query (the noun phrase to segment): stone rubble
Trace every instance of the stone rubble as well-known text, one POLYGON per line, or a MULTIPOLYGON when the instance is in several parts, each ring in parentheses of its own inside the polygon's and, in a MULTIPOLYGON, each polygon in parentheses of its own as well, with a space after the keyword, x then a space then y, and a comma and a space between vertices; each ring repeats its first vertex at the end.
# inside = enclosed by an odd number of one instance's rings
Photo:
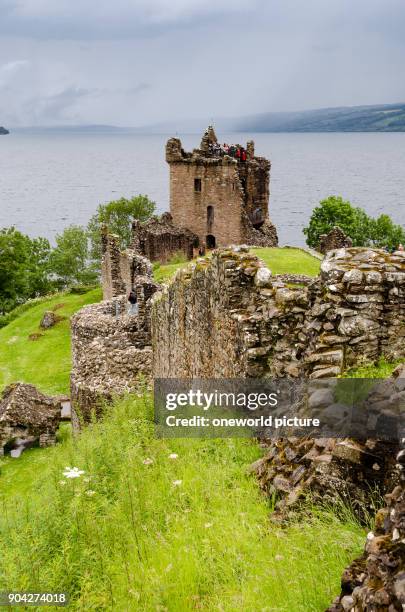
POLYGON ((399 472, 399 484, 385 497, 386 506, 377 512, 374 530, 368 534, 363 554, 357 559, 344 571, 341 582, 341 594, 329 608, 327 612, 403 612, 405 608, 405 451, 405 444, 397 455, 397 468, 399 472))
POLYGON ((306 385, 307 393, 297 411, 307 408, 312 417, 328 423, 332 437, 287 437, 279 439, 261 439, 267 453, 250 467, 257 476, 261 487, 268 495, 277 497, 275 519, 287 518, 291 509, 295 510, 296 504, 309 495, 313 501, 334 504, 344 501, 349 502, 358 517, 363 519, 373 512, 376 491, 382 495, 391 489, 398 480, 395 457, 399 449, 398 443, 399 437, 398 427, 405 412, 405 366, 398 366, 392 378, 382 381, 377 380, 365 393, 364 398, 355 402, 357 409, 352 411, 351 402, 336 402, 334 392, 340 390, 350 394, 358 389, 358 380, 317 380, 306 385), (355 439, 344 436, 345 429, 350 432, 355 439), (385 438, 377 439, 377 432, 385 438), (366 438, 372 431, 373 437, 366 438), (391 430, 386 429, 391 423, 391 430))
POLYGON ((45 311, 40 322, 40 328, 44 329, 48 329, 52 327, 58 323, 60 320, 62 318, 53 311, 45 311))
POLYGON ((16 383, 5 388, 0 397, 0 455, 4 454, 5 446, 17 440, 21 444, 25 441, 33 442, 38 440, 41 447, 55 445, 56 434, 61 418, 61 404, 58 398, 49 397, 38 391, 32 384, 16 383))
POLYGON ((342 248, 350 247, 352 246, 352 242, 351 238, 346 235, 339 226, 334 226, 329 232, 328 234, 322 234, 320 237, 319 247, 319 251, 323 254, 325 254, 329 251, 342 248))

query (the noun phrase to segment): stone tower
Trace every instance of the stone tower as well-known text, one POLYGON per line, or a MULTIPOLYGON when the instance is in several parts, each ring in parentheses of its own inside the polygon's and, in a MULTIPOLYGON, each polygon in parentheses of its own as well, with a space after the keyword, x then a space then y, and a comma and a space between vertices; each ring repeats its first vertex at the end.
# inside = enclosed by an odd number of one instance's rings
POLYGON ((180 139, 176 138, 169 139, 166 146, 166 159, 170 167, 170 210, 174 224, 180 227, 187 228, 199 237, 200 245, 204 244, 209 248, 245 243, 260 246, 277 246, 278 242, 276 228, 270 221, 268 213, 270 169, 271 164, 267 159, 255 156, 253 141, 248 142, 245 150, 239 145, 235 145, 235 149, 244 150, 246 159, 237 158, 235 154, 225 154, 219 145, 213 127, 209 126, 202 138, 200 147, 188 153, 183 150, 180 139))

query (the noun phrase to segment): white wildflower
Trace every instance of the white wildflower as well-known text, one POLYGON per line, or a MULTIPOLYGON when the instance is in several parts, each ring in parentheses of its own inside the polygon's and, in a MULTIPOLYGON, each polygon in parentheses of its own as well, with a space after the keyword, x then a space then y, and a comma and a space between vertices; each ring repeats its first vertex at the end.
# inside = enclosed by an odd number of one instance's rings
POLYGON ((174 453, 170 453, 168 458, 172 460, 174 460, 178 458, 178 454, 174 453))
POLYGON ((153 464, 153 459, 149 458, 146 458, 141 462, 145 465, 149 465, 153 464))
POLYGON ((78 478, 85 473, 83 470, 79 470, 77 467, 69 468, 71 467, 66 467, 64 472, 63 473, 63 474, 66 478, 71 479, 78 478))
POLYGON ((96 493, 95 492, 94 490, 90 490, 90 489, 86 491, 86 495, 88 496, 92 496, 96 493))
POLYGON ((205 523, 204 527, 207 528, 211 528, 213 525, 213 523, 205 523))
POLYGON ((174 486, 181 486, 182 482, 182 480, 174 480, 173 483, 174 486))

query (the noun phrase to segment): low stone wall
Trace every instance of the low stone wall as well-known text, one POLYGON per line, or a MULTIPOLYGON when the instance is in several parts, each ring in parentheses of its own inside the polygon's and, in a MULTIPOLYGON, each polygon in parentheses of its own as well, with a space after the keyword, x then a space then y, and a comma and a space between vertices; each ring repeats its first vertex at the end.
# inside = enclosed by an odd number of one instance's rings
POLYGON ((340 249, 329 253, 322 263, 320 276, 300 287, 285 283, 243 246, 215 251, 210 259, 202 259, 177 273, 175 279, 153 300, 152 319, 153 368, 155 377, 212 377, 308 376, 312 378, 332 377, 340 374, 344 368, 366 361, 374 361, 383 355, 392 360, 405 356, 405 253, 389 254, 382 250, 363 248, 340 249))
POLYGON ((151 380, 152 358, 150 321, 150 298, 160 287, 148 277, 137 277, 135 283, 139 309, 137 315, 127 315, 128 303, 125 295, 85 307, 73 316, 71 321, 72 337, 73 368, 71 377, 72 423, 76 430, 80 425, 80 421, 89 422, 94 411, 98 415, 102 410, 105 401, 110 401, 113 396, 136 390, 144 380, 151 380))

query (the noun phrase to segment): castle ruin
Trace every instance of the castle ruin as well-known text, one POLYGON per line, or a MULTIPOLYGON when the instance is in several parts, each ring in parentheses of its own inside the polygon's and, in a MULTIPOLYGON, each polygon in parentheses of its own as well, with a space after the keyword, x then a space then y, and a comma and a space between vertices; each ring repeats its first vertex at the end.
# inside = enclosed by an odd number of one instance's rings
POLYGON ((170 211, 175 225, 188 229, 198 236, 200 243, 210 249, 220 246, 243 243, 258 246, 277 246, 278 242, 276 229, 269 219, 268 206, 269 201, 270 163, 267 159, 255 156, 253 141, 248 142, 246 148, 246 160, 239 159, 220 151, 214 129, 211 125, 204 134, 199 148, 187 153, 183 149, 179 138, 170 138, 166 146, 166 160, 170 167, 170 211))

